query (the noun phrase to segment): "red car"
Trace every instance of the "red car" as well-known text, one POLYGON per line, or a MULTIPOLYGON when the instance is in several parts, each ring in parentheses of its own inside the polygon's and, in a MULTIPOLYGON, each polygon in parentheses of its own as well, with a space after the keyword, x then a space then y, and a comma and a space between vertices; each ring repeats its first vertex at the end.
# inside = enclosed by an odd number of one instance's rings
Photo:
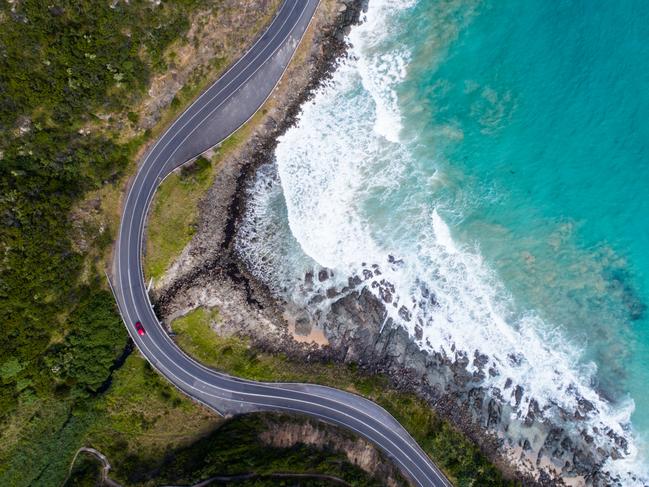
POLYGON ((139 321, 135 323, 135 328, 138 333, 140 336, 144 336, 145 335, 145 331, 141 323, 139 321))

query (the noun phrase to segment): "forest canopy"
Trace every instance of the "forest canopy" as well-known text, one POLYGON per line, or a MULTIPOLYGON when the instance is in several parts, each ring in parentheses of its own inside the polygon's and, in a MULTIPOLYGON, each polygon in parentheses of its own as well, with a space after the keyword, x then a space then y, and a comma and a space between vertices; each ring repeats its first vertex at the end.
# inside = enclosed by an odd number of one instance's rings
MULTIPOLYGON (((103 277, 96 272, 81 279, 88 250, 81 250, 72 237, 71 209, 90 191, 117 181, 141 140, 124 141, 96 121, 125 112, 140 98, 153 73, 166 69, 163 51, 189 28, 188 13, 200 5, 200 0, 174 0, 166 2, 105 0, 77 0, 45 2, 38 0, 0 1, 0 320, 2 328, 0 339, 0 415, 7 417, 18 405, 56 394, 75 399, 91 393, 108 377, 110 365, 126 344, 126 335, 103 277)), ((96 245, 108 246, 112 239, 110 234, 96 245)))

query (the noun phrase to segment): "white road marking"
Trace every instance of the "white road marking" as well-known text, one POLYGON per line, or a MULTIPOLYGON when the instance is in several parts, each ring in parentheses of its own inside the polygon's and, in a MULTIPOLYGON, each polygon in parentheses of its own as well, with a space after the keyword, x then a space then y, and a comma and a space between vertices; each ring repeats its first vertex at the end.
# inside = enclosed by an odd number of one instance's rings
MULTIPOLYGON (((242 396, 246 396, 284 400, 315 406, 336 412, 362 424, 367 428, 382 437, 395 447, 404 457, 410 459, 421 473, 428 478, 428 474, 414 461, 396 444, 382 433, 360 419, 328 406, 307 400, 292 398, 288 398, 277 395, 268 395, 264 394, 239 392, 224 388, 220 388, 202 380, 198 377, 187 371, 183 370, 188 376, 204 384, 213 389, 220 390, 227 394, 231 393, 235 393, 242 396)), ((165 169, 166 165, 176 153, 182 145, 201 125, 206 120, 244 86, 275 54, 280 49, 284 46, 286 41, 293 33, 294 28, 300 21, 303 15, 306 10, 307 2, 303 2, 304 6, 295 24, 270 55, 266 57, 252 73, 216 107, 204 116, 166 159, 159 169, 156 179, 160 181, 160 176, 165 169)), ((129 302, 124 292, 124 288, 120 286, 121 301, 125 304, 125 308, 127 330, 134 340, 140 347, 145 349, 148 353, 144 354, 147 360, 156 368, 160 369, 164 368, 173 377, 190 389, 195 390, 204 395, 225 400, 229 400, 221 396, 209 393, 198 389, 173 373, 170 368, 161 362, 155 359, 155 355, 151 351, 145 343, 145 339, 135 335, 128 325, 132 320, 129 310, 129 302)), ((148 167, 143 171, 138 172, 129 190, 124 208, 128 208, 132 197, 136 193, 135 188, 139 184, 144 184, 149 175, 162 153, 173 140, 173 136, 165 144, 158 155, 153 156, 153 154, 164 137, 173 130, 177 123, 181 120, 181 116, 167 129, 163 135, 153 146, 143 161, 142 166, 148 164, 152 155, 154 158, 148 167)), ((282 386, 279 384, 259 383, 255 383, 251 381, 241 380, 237 381, 236 379, 209 369, 191 358, 181 351, 177 350, 182 356, 211 375, 227 383, 245 382, 257 387, 268 389, 272 391, 282 386)), ((260 36, 252 47, 234 64, 224 73, 220 79, 216 82, 197 99, 184 113, 188 112, 221 80, 231 72, 257 45, 273 26, 273 23, 264 33, 260 36)), ((320 397, 335 404, 339 404, 359 413, 363 416, 368 416, 365 412, 351 405, 326 396, 308 392, 291 389, 286 389, 283 391, 310 396, 320 397)), ((208 104, 218 96, 241 76, 246 69, 251 66, 264 53, 265 49, 264 47, 252 60, 207 102, 208 104)), ((126 242, 130 242, 132 234, 134 213, 132 213, 122 220, 118 240, 118 249, 120 249, 121 237, 124 230, 128 231, 126 242)), ((130 292, 131 302, 134 310, 137 310, 134 291, 132 285, 131 272, 131 266, 128 265, 131 255, 131 248, 127 245, 126 254, 127 273, 128 279, 128 288, 130 292)), ((415 450, 415 452, 425 463, 430 465, 430 460, 415 442, 411 440, 406 431, 406 436, 399 434, 399 438, 407 440, 407 446, 415 450)), ((261 402, 247 401, 248 404, 302 412, 306 414, 314 415, 307 410, 294 407, 282 406, 261 402)), ((169 338, 161 327, 155 313, 151 312, 153 319, 158 325, 157 331, 161 334, 163 340, 167 340, 171 346, 177 347, 175 343, 169 338)), ((146 196, 143 217, 145 221, 152 198, 151 197, 157 188, 157 185, 150 189, 146 196)), ((140 268, 141 258, 140 252, 141 248, 143 226, 138 227, 138 253, 136 256, 137 263, 140 268)), ((278 36, 293 12, 295 8, 295 3, 291 10, 273 36, 269 42, 270 43, 278 36)), ((349 425, 345 424, 331 416, 322 414, 319 416, 347 427, 364 436, 362 432, 349 425)), ((120 284, 123 278, 121 252, 118 250, 117 261, 117 270, 119 278, 120 284)), ((154 345, 170 363, 178 367, 172 359, 160 348, 153 338, 151 341, 154 345)), ((195 118, 201 114, 202 107, 186 121, 183 124, 178 130, 182 130, 195 118)), ((416 478, 408 467, 392 453, 390 454, 401 464, 420 485, 422 485, 416 478)), ((373 406, 378 408, 391 419, 400 427, 399 423, 381 407, 362 398, 373 406)), ((445 478, 439 476, 435 468, 430 469, 440 481, 446 485, 449 485, 445 478)), ((278 18, 287 2, 285 2, 281 7, 276 16, 276 20, 278 18)), ((221 143, 228 138, 231 134, 216 144, 221 143)), ((151 304, 148 295, 145 296, 151 306, 151 304)), ((303 37, 308 27, 308 25, 300 39, 303 37)), ((267 100, 274 88, 265 99, 267 100)), ((326 388, 326 386, 320 386, 319 387, 326 388)), ((293 57, 294 51, 290 57, 293 57)), ((148 291, 151 285, 150 281, 148 291)), ((195 398, 202 402, 199 398, 195 398)))

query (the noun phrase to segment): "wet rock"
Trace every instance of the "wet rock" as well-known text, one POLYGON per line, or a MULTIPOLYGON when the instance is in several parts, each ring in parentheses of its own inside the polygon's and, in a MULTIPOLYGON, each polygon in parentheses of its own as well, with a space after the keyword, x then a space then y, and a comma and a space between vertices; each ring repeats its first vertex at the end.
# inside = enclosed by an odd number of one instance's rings
POLYGON ((591 402, 584 398, 580 398, 578 401, 578 406, 581 412, 585 414, 587 414, 594 411, 595 410, 595 406, 591 402))
POLYGON ((423 330, 421 326, 417 325, 415 327, 415 338, 420 341, 422 340, 423 336, 423 330))
POLYGON ((472 404, 474 410, 482 410, 483 406, 484 398, 484 394, 482 388, 471 388, 468 393, 469 403, 472 404))
POLYGON ((352 288, 359 286, 362 282, 362 280, 359 276, 355 275, 354 276, 349 278, 348 281, 348 285, 351 289, 352 288))
POLYGON ((393 298, 392 295, 388 289, 381 287, 379 290, 379 294, 381 299, 386 303, 391 303, 393 298))
POLYGON ((311 298, 309 302, 310 305, 316 305, 323 302, 326 299, 325 296, 318 294, 311 298))
POLYGON ((515 404, 517 408, 520 404, 523 396, 523 391, 524 393, 523 387, 519 385, 518 385, 514 388, 513 395, 515 399, 515 404))
POLYGON ((534 422, 536 418, 540 415, 540 409, 538 403, 535 399, 531 399, 529 404, 528 411, 527 415, 523 423, 527 426, 531 426, 534 422))
POLYGON ((409 322, 411 319, 411 313, 405 306, 401 306, 399 309, 398 313, 401 318, 405 321, 409 322))
POLYGON ((489 362, 489 358, 487 355, 483 354, 476 350, 474 353, 474 356, 473 365, 479 368, 480 369, 484 368, 488 363, 489 362))
POLYGON ((522 354, 518 353, 510 353, 508 356, 509 361, 511 365, 517 367, 521 365, 523 358, 522 354))
POLYGON ((323 282, 329 279, 330 276, 329 271, 328 269, 321 269, 318 273, 318 280, 321 282, 323 282))
POLYGON ((314 274, 311 270, 305 274, 304 283, 306 288, 308 289, 312 289, 314 282, 314 274))
POLYGON ((502 411, 502 406, 500 402, 494 399, 491 399, 488 404, 488 413, 487 428, 495 426, 499 424, 502 411))

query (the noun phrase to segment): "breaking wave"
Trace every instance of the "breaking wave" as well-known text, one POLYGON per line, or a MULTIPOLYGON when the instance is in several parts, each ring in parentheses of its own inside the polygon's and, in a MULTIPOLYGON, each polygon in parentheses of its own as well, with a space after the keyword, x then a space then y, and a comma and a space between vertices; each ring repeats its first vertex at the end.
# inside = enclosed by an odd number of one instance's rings
MULTIPOLYGON (((627 485, 633 485, 626 472, 645 475, 630 424, 633 402, 630 398, 615 405, 603 399, 594 388, 595 364, 583 362, 581 351, 530 309, 520 313, 502 282, 482 259, 479 248, 456 242, 447 222, 461 216, 462 208, 447 207, 434 196, 436 189, 445 184, 445 177, 432 161, 417 160, 413 155, 416 138, 404 135, 398 100, 398 86, 406 79, 410 55, 405 43, 389 28, 414 2, 371 1, 365 21, 350 32, 351 51, 328 82, 303 109, 299 123, 282 137, 276 150, 276 164, 261 168, 253 188, 238 247, 254 273, 268 283, 276 294, 298 301, 309 301, 303 297, 304 274, 318 268, 332 269, 335 284, 342 286, 366 269, 381 269, 362 284, 383 301, 393 322, 406 328, 422 348, 456 359, 482 354, 488 356, 488 368, 495 372, 484 377, 485 386, 501 392, 511 407, 513 419, 522 421, 534 402, 545 417, 559 421, 560 410, 584 412, 583 424, 562 426, 575 429, 575 434, 588 434, 605 449, 612 446, 608 431, 626 440, 623 458, 609 459, 606 468, 627 485), (408 193, 409 181, 424 181, 431 194, 428 199, 408 193), (584 411, 584 401, 591 405, 584 411)), ((477 366, 469 359, 467 367, 472 372, 477 366)))

